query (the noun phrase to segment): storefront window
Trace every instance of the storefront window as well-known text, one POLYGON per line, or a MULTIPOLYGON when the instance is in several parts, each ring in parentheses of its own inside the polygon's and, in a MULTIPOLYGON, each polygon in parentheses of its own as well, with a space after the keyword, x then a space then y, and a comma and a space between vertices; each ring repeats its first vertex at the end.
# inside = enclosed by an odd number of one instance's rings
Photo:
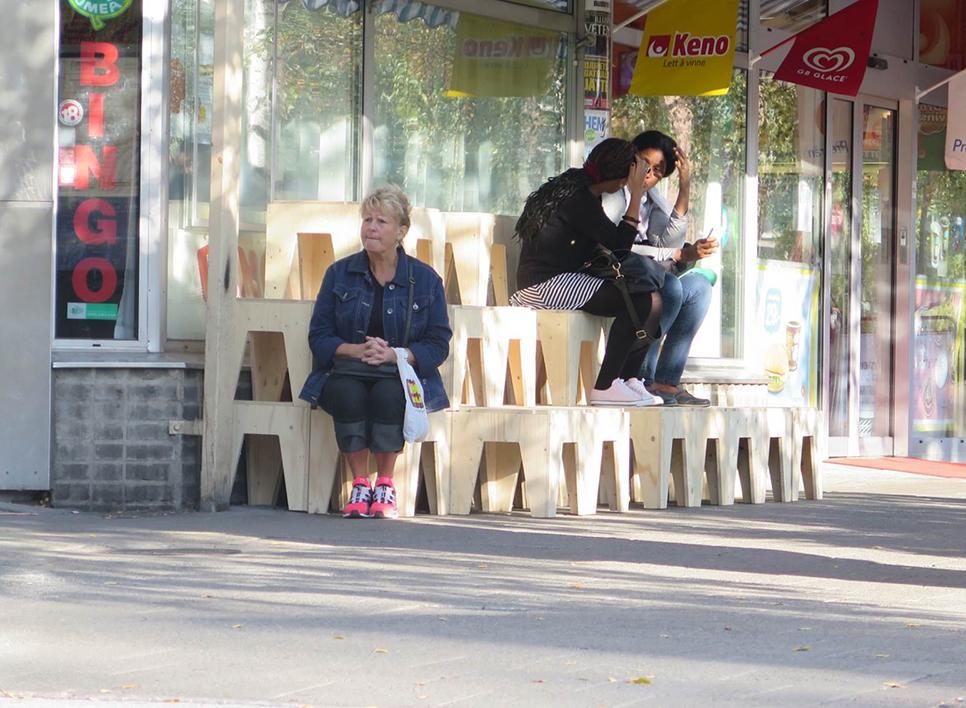
MULTIPOLYGON (((565 167, 569 37, 562 33, 459 12, 427 3, 407 0, 366 3, 329 0, 245 0, 239 255, 239 295, 259 298, 264 288, 266 211, 269 202, 300 200, 343 201, 358 199, 363 188, 363 82, 372 82, 372 183, 394 182, 406 188, 415 205, 451 210, 517 214, 531 190, 565 167), (363 28, 373 33, 373 60, 363 77, 363 28), (363 6, 373 11, 364 23, 363 6)), ((203 339, 213 91, 213 0, 172 0, 171 27, 167 337, 174 340, 203 339)), ((524 2, 539 8, 573 11, 569 1, 524 2)))
POLYGON ((75 8, 70 0, 60 0, 58 197, 57 201, 55 335, 59 339, 136 340, 139 335, 139 232, 140 108, 142 12, 140 0, 124 3, 123 10, 108 12, 106 4, 86 3, 75 8))
POLYGON ((348 16, 338 16, 333 13, 309 10, 300 2, 288 2, 278 14, 276 73, 276 140, 273 199, 278 200, 345 200, 354 194, 357 140, 361 118, 362 14, 358 12, 348 16))
POLYGON ((819 237, 821 233, 825 135, 823 93, 813 89, 777 81, 763 74, 760 80, 758 193, 758 301, 755 332, 762 337, 763 346, 751 353, 769 380, 769 391, 775 404, 796 405, 813 405, 817 402, 818 372, 820 269, 819 237))
POLYGON ((831 220, 826 249, 829 262, 830 283, 829 340, 829 436, 846 437, 849 433, 849 399, 853 385, 850 375, 850 353, 853 346, 850 327, 852 298, 851 291, 851 275, 852 198, 853 190, 851 150, 853 125, 852 115, 853 103, 840 99, 833 99, 832 110, 831 200, 831 220))
MULTIPOLYGON (((698 264, 710 271, 717 280, 711 307, 692 347, 691 355, 698 357, 734 357, 738 355, 736 339, 741 315, 738 311, 742 279, 741 270, 742 189, 745 166, 746 72, 734 71, 730 92, 721 97, 641 97, 626 95, 615 99, 611 119, 612 136, 628 139, 647 129, 657 129, 675 138, 692 161, 692 181, 688 241, 694 241, 714 230, 721 244, 720 256, 698 264)), ((672 203, 676 197, 676 177, 659 183, 672 203)), ((702 277, 694 274, 686 277, 702 277)))
POLYGON ((944 148, 946 136, 946 109, 920 104, 917 185, 917 239, 913 361, 914 375, 911 406, 911 427, 914 436, 925 439, 925 446, 919 453, 949 457, 948 451, 929 449, 929 438, 962 438, 966 433, 966 234, 966 172, 946 170, 944 162, 944 148))
POLYGON ((450 13, 449 22, 434 25, 421 21, 404 21, 394 13, 384 13, 375 19, 373 183, 399 183, 417 205, 449 210, 518 214, 528 194, 549 176, 562 171, 565 162, 567 53, 565 34, 462 13, 450 13))

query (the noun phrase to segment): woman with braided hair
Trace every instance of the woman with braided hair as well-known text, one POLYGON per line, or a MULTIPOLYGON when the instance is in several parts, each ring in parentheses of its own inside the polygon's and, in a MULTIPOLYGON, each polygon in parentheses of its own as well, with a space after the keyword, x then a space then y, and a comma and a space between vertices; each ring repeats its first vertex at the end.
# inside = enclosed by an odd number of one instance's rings
POLYGON ((570 169, 551 179, 530 195, 516 226, 516 234, 522 245, 517 275, 518 290, 511 296, 511 304, 539 309, 579 309, 594 315, 616 317, 609 333, 604 358, 590 400, 591 405, 636 406, 660 404, 661 399, 649 393, 637 377, 651 342, 659 336, 660 297, 656 291, 631 293, 631 302, 648 336, 639 338, 625 295, 612 281, 583 271, 586 264, 594 258, 599 245, 617 252, 630 250, 636 236, 640 205, 644 192, 644 179, 649 170, 647 164, 637 159, 635 147, 627 141, 609 137, 595 147, 582 168, 570 169), (609 220, 601 205, 601 194, 620 191, 626 185, 632 194, 626 212, 617 225, 609 220))

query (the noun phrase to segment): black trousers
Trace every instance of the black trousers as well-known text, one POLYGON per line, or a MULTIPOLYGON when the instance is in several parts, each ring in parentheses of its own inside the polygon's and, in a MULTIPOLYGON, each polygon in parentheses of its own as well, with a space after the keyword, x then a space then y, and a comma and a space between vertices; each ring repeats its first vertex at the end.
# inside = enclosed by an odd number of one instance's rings
POLYGON ((375 453, 400 452, 404 446, 403 427, 406 401, 399 378, 368 378, 336 374, 332 374, 325 383, 319 405, 333 417, 338 449, 343 452, 355 452, 367 449, 375 453))
MULTIPOLYGON (((641 340, 636 337, 635 330, 623 296, 619 287, 606 281, 581 309, 593 315, 615 317, 608 335, 605 353, 595 385, 598 390, 607 389, 616 378, 630 379, 638 376, 652 339, 641 340)), ((640 321, 648 332, 657 337, 660 331, 660 295, 657 291, 631 296, 640 321)))

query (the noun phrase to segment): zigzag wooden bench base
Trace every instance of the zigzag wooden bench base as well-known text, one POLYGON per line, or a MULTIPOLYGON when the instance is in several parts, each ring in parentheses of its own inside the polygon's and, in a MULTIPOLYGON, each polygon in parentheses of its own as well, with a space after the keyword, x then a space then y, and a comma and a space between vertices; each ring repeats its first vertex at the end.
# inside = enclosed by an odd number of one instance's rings
POLYGON ((601 473, 603 464, 606 490, 611 510, 626 511, 629 503, 628 473, 627 416, 625 410, 582 407, 504 407, 483 409, 463 409, 452 414, 452 453, 450 467, 450 514, 466 514, 470 512, 481 459, 485 457, 486 465, 481 484, 482 511, 498 512, 511 510, 519 472, 522 466, 530 510, 534 516, 551 517, 556 514, 560 482, 565 480, 571 511, 577 514, 590 514, 596 511, 601 473))
POLYGON ((743 501, 751 503, 765 502, 766 475, 770 475, 774 499, 778 501, 796 501, 799 496, 799 478, 803 479, 807 499, 820 499, 822 495, 819 449, 821 414, 814 409, 766 408, 665 408, 659 406, 633 409, 629 412, 632 453, 633 499, 642 502, 646 508, 666 508, 672 484, 678 506, 701 506, 705 482, 711 504, 729 505, 734 503, 736 479, 740 485, 743 501))

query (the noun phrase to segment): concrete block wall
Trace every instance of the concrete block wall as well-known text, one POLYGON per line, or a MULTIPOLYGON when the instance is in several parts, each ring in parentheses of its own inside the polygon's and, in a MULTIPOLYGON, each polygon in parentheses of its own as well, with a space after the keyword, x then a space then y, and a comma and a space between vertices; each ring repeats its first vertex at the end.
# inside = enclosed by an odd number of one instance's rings
POLYGON ((203 371, 195 369, 58 368, 53 371, 53 412, 51 486, 51 502, 54 506, 96 511, 125 510, 171 510, 197 507, 200 490, 201 437, 169 434, 169 420, 198 420, 202 415, 203 371))

